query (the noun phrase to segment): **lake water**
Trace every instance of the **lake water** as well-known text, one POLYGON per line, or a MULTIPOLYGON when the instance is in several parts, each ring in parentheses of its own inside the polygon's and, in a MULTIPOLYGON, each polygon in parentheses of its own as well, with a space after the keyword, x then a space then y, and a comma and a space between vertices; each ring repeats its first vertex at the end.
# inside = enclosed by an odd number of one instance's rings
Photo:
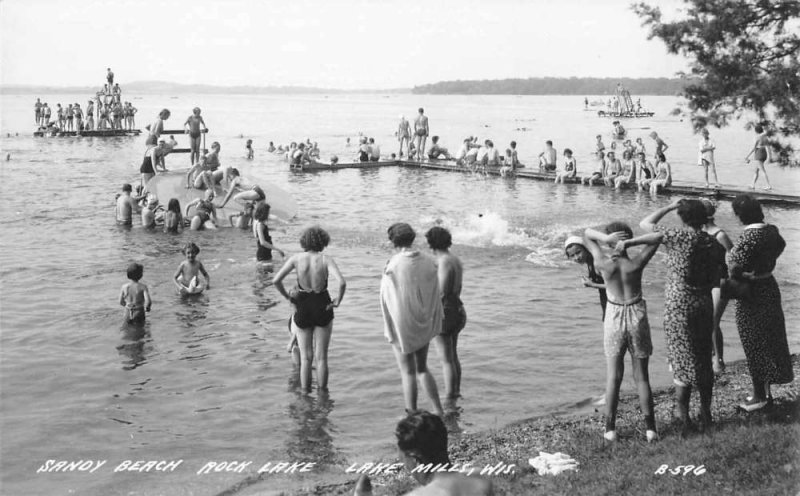
MULTIPOLYGON (((145 138, 32 138, 34 96, 2 95, 2 115, 2 178, 0 182, 2 303, 0 343, 3 494, 215 494, 235 487, 237 495, 277 491, 345 480, 348 464, 391 458, 394 426, 404 409, 399 375, 390 346, 383 337, 378 292, 381 270, 392 253, 384 232, 393 221, 408 221, 421 233, 438 221, 450 228, 465 270, 463 299, 470 319, 459 341, 464 374, 459 427, 466 432, 483 431, 532 416, 575 411, 603 393, 605 368, 597 291, 581 287, 583 268, 565 261, 562 244, 567 235, 620 218, 635 226, 642 217, 670 200, 629 191, 401 168, 294 174, 281 159, 265 152, 269 140, 279 143, 310 138, 319 142, 323 158, 336 153, 346 162, 354 150, 344 146, 346 137, 374 136, 386 154, 397 150, 393 135, 400 112, 412 119, 418 106, 425 107, 433 131, 453 150, 467 134, 492 139, 503 149, 515 139, 523 162, 532 163, 546 139, 575 151, 579 170, 588 170, 596 133, 610 142, 610 122, 582 109, 582 97, 359 95, 312 96, 124 95, 140 109, 137 127, 143 128, 163 106, 173 110, 167 128, 178 128, 196 105, 202 107, 212 140, 220 141, 222 163, 236 166, 246 175, 288 190, 299 203, 299 216, 289 224, 272 224, 274 244, 291 252, 299 251, 298 235, 306 225, 321 224, 332 236, 328 253, 336 259, 348 283, 347 295, 336 313, 329 360, 331 371, 329 397, 299 395, 290 359, 286 353, 288 305, 271 286, 272 273, 256 268, 252 234, 228 228, 173 236, 115 226, 112 202, 122 183, 137 181, 145 138), (143 340, 126 340, 120 332, 122 312, 116 299, 130 261, 142 262, 154 301, 143 340), (212 289, 193 301, 177 297, 170 279, 183 258, 179 250, 186 241, 195 241, 213 280, 212 289), (269 461, 306 461, 318 464, 310 472, 241 483, 269 461), (96 473, 36 474, 37 469, 48 460, 108 460, 96 473), (113 472, 123 460, 182 460, 172 473, 113 472), (196 474, 207 461, 253 461, 245 473, 196 474), (254 139, 255 161, 244 159, 246 138, 254 139)), ((668 153, 676 179, 700 182, 702 169, 696 166, 697 141, 688 124, 668 115, 675 99, 643 96, 643 103, 657 112, 655 118, 626 121, 633 139, 656 130, 670 146, 668 153)), ((766 207, 767 221, 779 226, 788 244, 775 272, 783 294, 791 350, 798 351, 800 314, 800 228, 796 209, 766 207)), ((646 270, 644 291, 650 311, 655 351, 650 364, 653 386, 669 385, 663 334, 664 255, 659 252, 646 270)), ((752 173, 743 163, 755 136, 737 127, 713 132, 722 183, 747 185, 752 173)), ((776 191, 800 195, 800 169, 767 168, 776 191)), ((723 320, 727 361, 743 357, 730 309, 723 320)), ((727 202, 722 202, 716 219, 734 238, 742 232, 727 202)), ((42 95, 47 103, 85 101, 87 95, 42 95)), ((166 160, 170 169, 188 166, 188 155, 172 155, 166 160)), ((433 347, 428 361, 442 389, 440 362, 433 347)), ((623 388, 633 392, 633 378, 627 373, 623 388)), ((422 394, 419 407, 430 407, 422 394)))

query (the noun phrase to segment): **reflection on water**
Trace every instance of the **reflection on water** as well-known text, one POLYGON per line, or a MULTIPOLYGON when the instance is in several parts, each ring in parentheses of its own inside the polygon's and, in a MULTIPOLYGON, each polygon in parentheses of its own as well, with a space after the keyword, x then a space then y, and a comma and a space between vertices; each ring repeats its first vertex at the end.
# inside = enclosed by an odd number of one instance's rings
POLYGON ((301 460, 310 459, 315 460, 317 466, 323 469, 328 466, 342 464, 346 461, 334 445, 333 435, 336 431, 336 427, 330 422, 329 417, 334 408, 334 402, 327 391, 318 391, 316 397, 296 390, 294 400, 288 405, 287 412, 294 424, 285 442, 286 452, 290 459, 301 460))
POLYGON ((151 341, 149 329, 149 321, 142 324, 138 324, 123 322, 120 332, 123 342, 116 347, 120 356, 125 358, 122 362, 122 366, 123 370, 132 370, 146 363, 147 359, 146 355, 146 351, 151 351, 151 341))

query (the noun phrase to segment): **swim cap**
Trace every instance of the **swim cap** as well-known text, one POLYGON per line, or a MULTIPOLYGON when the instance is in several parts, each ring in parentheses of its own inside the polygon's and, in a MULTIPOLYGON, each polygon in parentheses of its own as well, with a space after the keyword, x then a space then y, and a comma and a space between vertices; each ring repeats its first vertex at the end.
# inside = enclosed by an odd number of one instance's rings
POLYGON ((571 245, 576 244, 581 246, 585 248, 585 244, 584 243, 583 238, 573 235, 574 236, 569 236, 566 240, 564 246, 565 251, 571 245))

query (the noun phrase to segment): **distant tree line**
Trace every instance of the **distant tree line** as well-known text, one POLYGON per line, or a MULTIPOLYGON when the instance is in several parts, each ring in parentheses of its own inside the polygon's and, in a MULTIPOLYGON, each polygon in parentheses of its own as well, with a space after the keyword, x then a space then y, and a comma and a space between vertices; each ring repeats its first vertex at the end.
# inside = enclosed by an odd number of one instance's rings
POLYGON ((471 94, 504 95, 610 95, 615 93, 617 83, 621 84, 634 95, 676 95, 682 92, 686 83, 683 79, 675 78, 548 78, 539 78, 488 80, 466 80, 446 81, 413 87, 412 94, 471 94))

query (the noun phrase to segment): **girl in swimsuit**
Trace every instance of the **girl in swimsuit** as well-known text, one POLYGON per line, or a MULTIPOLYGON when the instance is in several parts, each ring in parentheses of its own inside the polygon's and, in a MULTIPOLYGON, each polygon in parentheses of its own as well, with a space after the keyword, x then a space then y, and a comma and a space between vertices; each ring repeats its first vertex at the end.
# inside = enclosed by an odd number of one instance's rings
POLYGON ((270 210, 270 205, 263 203, 257 207, 253 216, 256 222, 253 225, 253 233, 256 240, 257 250, 256 257, 258 262, 268 262, 272 260, 272 250, 278 251, 284 258, 286 253, 273 245, 267 224, 270 210))
POLYGON ((328 376, 327 356, 332 327, 333 309, 339 306, 344 295, 346 284, 333 258, 321 253, 331 240, 328 233, 320 227, 316 226, 305 229, 300 238, 300 244, 304 252, 291 256, 276 275, 273 282, 277 290, 295 306, 295 312, 291 321, 291 332, 296 340, 300 358, 300 377, 302 389, 307 392, 311 390, 311 379, 312 359, 317 358, 317 385, 320 390, 327 390, 328 376), (332 301, 327 289, 329 272, 339 281, 338 297, 332 301), (297 273, 297 286, 288 292, 283 285, 283 279, 290 274, 295 269, 297 273))
POLYGON ((215 195, 213 190, 209 189, 206 190, 204 199, 196 199, 186 205, 185 214, 187 217, 190 208, 196 206, 195 210, 195 214, 192 218, 190 226, 190 230, 199 230, 206 227, 206 222, 210 220, 212 222, 209 227, 216 228, 216 210, 213 201, 215 195))
POLYGON ((752 150, 748 154, 746 158, 746 163, 750 163, 750 156, 753 155, 753 158, 756 164, 754 171, 753 183, 750 189, 754 189, 759 176, 759 172, 763 173, 767 186, 763 188, 766 190, 771 190, 772 188, 765 169, 764 164, 769 158, 769 141, 761 125, 756 125, 754 129, 759 136, 756 140, 752 150))
POLYGON ((164 232, 179 233, 183 231, 184 223, 179 201, 176 197, 169 200, 167 210, 164 216, 164 232))
POLYGON ((657 174, 654 179, 649 181, 650 192, 653 194, 657 193, 659 188, 668 188, 671 184, 671 168, 669 162, 666 161, 664 154, 660 152, 656 154, 657 160, 655 167, 657 174))

